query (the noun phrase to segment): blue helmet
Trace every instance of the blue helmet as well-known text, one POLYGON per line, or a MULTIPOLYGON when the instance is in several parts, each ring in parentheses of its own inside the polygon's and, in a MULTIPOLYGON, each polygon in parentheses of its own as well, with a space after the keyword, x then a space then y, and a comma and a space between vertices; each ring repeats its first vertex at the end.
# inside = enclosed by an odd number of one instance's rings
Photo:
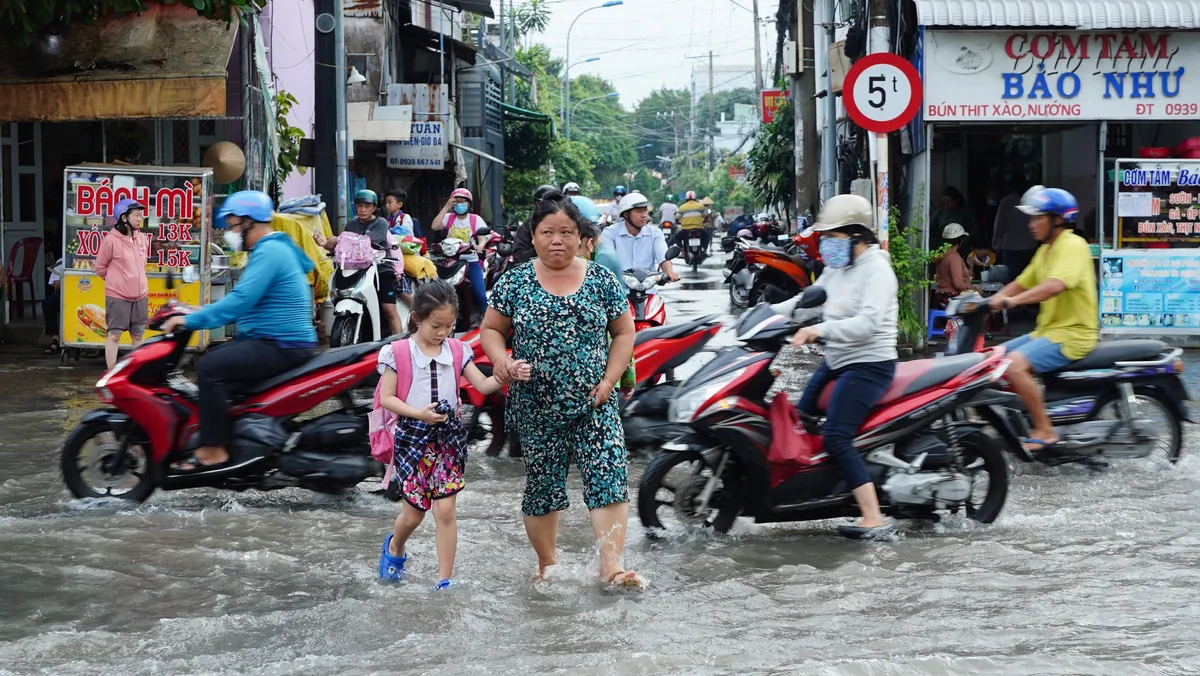
POLYGON ((583 216, 594 223, 598 222, 601 218, 601 214, 599 210, 591 199, 578 195, 572 195, 568 198, 572 201, 583 216))
POLYGON ((613 195, 623 195, 627 194, 626 187, 622 185, 617 185, 613 190, 613 195))
POLYGON ((247 190, 233 193, 224 200, 216 215, 216 219, 223 219, 230 215, 247 218, 257 222, 271 223, 274 211, 274 202, 266 193, 259 191, 247 190))
POLYGON ((1022 197, 1018 209, 1024 213, 1033 216, 1050 214, 1059 216, 1067 222, 1072 223, 1076 220, 1079 210, 1077 201, 1072 194, 1065 190, 1037 185, 1030 188, 1022 197))
POLYGON ((133 199, 126 198, 119 201, 114 207, 112 213, 113 220, 119 221, 122 216, 135 209, 145 211, 146 207, 133 199))

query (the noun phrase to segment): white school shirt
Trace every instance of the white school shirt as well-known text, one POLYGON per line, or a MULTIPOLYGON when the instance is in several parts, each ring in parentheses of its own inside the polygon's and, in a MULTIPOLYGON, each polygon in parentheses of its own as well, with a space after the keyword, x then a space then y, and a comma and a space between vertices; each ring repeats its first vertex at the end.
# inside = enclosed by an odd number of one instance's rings
MULTIPOLYGON (((448 342, 443 342, 441 352, 435 357, 431 358, 422 353, 415 339, 408 339, 409 353, 408 357, 411 361, 412 386, 404 403, 419 410, 426 408, 431 402, 431 365, 436 364, 438 383, 439 398, 447 401, 451 407, 456 409, 459 404, 459 379, 453 372, 453 356, 448 342)), ((380 350, 378 361, 378 372, 383 375, 385 367, 396 371, 396 364, 391 342, 380 350)), ((473 359, 473 353, 469 345, 463 342, 463 370, 473 359)))

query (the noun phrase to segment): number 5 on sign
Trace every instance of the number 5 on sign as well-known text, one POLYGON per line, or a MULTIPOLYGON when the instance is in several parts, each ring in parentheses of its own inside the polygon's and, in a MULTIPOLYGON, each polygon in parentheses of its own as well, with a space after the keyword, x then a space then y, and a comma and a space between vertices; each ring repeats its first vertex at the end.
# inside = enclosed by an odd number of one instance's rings
POLYGON ((844 104, 851 119, 862 128, 878 133, 885 133, 897 130, 909 123, 915 116, 921 104, 922 96, 922 86, 919 75, 913 65, 898 55, 887 53, 867 55, 855 62, 845 78, 843 89, 844 104))

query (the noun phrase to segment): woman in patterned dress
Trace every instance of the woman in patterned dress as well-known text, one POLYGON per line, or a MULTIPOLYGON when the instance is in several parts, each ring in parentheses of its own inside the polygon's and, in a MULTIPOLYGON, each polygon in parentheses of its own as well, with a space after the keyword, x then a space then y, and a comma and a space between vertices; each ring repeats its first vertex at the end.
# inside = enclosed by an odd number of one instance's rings
POLYGON ((630 361, 634 339, 634 326, 623 284, 604 267, 580 258, 581 228, 589 225, 572 202, 553 191, 537 203, 532 220, 533 241, 538 257, 511 270, 496 284, 482 328, 482 347, 494 364, 497 378, 507 380, 516 360, 524 360, 533 367, 530 380, 510 386, 506 421, 518 430, 525 452, 526 484, 522 507, 527 534, 538 556, 539 580, 556 560, 556 541, 560 512, 569 506, 565 480, 572 460, 582 474, 584 497, 600 552, 600 579, 621 586, 642 586, 642 580, 634 572, 623 569, 622 560, 628 516, 628 465, 617 399, 611 395, 630 361), (506 354, 506 335, 513 334, 512 355, 506 354))

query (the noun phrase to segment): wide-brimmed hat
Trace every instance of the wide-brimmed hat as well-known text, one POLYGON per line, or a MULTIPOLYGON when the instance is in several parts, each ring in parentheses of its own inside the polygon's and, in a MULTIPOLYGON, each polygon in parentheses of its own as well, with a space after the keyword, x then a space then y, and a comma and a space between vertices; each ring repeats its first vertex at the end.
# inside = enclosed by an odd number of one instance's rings
POLYGON ((234 143, 227 141, 222 141, 214 144, 205 152, 202 165, 213 169, 213 181, 219 184, 227 184, 235 182, 242 177, 246 168, 246 158, 241 148, 234 143))

